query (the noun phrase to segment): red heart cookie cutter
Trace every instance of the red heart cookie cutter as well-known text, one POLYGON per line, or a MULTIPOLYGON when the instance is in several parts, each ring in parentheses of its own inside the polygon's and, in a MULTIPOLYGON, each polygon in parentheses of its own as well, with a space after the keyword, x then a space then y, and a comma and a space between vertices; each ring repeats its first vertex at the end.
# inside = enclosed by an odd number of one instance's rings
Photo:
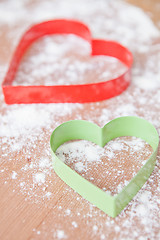
POLYGON ((8 71, 4 80, 2 84, 2 87, 6 103, 8 104, 21 103, 61 103, 67 102, 74 103, 79 103, 94 102, 104 100, 118 95, 124 91, 130 84, 131 76, 132 54, 128 49, 116 42, 97 39, 92 39, 90 31, 87 26, 82 23, 78 21, 73 20, 57 19, 58 20, 53 20, 34 25, 28 31, 24 33, 16 49, 10 64, 8 71), (92 56, 101 55, 105 55, 117 58, 118 59, 127 66, 127 70, 121 75, 116 78, 110 80, 97 83, 86 84, 70 85, 66 85, 46 86, 42 85, 38 86, 13 86, 12 84, 19 66, 22 58, 28 47, 35 41, 41 37, 48 35, 52 35, 54 34, 74 34, 84 39, 90 43, 92 51, 91 54, 92 56))

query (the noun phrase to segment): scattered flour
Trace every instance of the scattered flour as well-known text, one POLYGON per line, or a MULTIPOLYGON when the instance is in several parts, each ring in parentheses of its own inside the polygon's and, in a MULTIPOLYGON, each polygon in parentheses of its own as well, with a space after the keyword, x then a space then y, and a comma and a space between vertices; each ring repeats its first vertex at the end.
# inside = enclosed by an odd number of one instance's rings
POLYGON ((34 182, 38 184, 43 184, 45 181, 45 174, 43 173, 36 173, 34 176, 34 182))
POLYGON ((105 240, 105 235, 103 234, 102 233, 100 239, 103 240, 105 240))
POLYGON ((12 179, 17 179, 17 174, 14 170, 12 174, 12 179))
POLYGON ((93 231, 96 232, 97 232, 98 228, 95 224, 93 227, 93 231))
POLYGON ((67 209, 65 212, 66 215, 70 215, 71 211, 70 209, 67 209))
MULTIPOLYGON (((5 186, 13 179, 13 192, 24 195, 26 201, 30 200, 32 203, 41 204, 42 209, 44 202, 53 206, 54 197, 57 190, 58 179, 53 170, 50 156, 49 137, 55 127, 67 120, 74 119, 85 119, 96 123, 101 127, 116 116, 133 115, 143 117, 153 123, 160 134, 159 108, 160 104, 160 44, 152 44, 154 40, 158 39, 160 34, 151 21, 141 10, 117 0, 113 1, 95 1, 75 0, 35 1, 30 5, 30 0, 20 1, 0 1, 0 23, 1 29, 0 33, 1 39, 5 35, 6 41, 10 43, 10 50, 0 49, 4 53, 11 54, 21 35, 31 24, 58 17, 76 18, 86 23, 91 29, 93 36, 97 38, 104 38, 116 40, 129 47, 134 55, 133 80, 130 88, 120 96, 100 103, 80 104, 39 104, 6 106, 3 101, 3 96, 0 90, 0 103, 1 107, 0 118, 0 129, 1 159, 0 174, 5 186), (3 30, 8 26, 7 34, 3 30), (144 58, 145 62, 139 61, 144 58)), ((63 193, 68 199, 70 206, 66 206, 66 199, 62 197, 56 205, 61 214, 60 218, 64 219, 61 227, 56 219, 53 226, 54 209, 50 224, 42 223, 44 229, 32 231, 41 235, 45 233, 45 238, 69 239, 69 232, 64 232, 63 227, 70 221, 69 231, 76 229, 83 221, 87 229, 91 229, 92 238, 110 239, 114 232, 115 239, 159 239, 158 233, 153 230, 159 229, 159 218, 158 214, 160 205, 159 196, 160 190, 159 157, 156 168, 147 182, 129 205, 116 219, 112 219, 79 196, 69 188, 65 188, 63 193), (77 207, 73 206, 75 204, 74 195, 77 202, 77 207)), ((83 40, 68 36, 64 44, 65 38, 47 38, 42 40, 39 46, 44 47, 44 52, 33 55, 28 61, 28 72, 19 71, 19 82, 24 80, 27 74, 27 83, 33 83, 34 78, 40 75, 48 80, 45 84, 51 84, 51 74, 61 68, 66 71, 65 78, 58 78, 58 84, 64 84, 67 77, 72 83, 87 71, 92 71, 99 61, 102 65, 97 65, 102 69, 106 60, 102 59, 84 63, 81 59, 73 58, 74 64, 68 59, 57 62, 61 57, 74 49, 76 43, 77 54, 83 56, 90 53, 90 47, 83 40), (48 59, 44 72, 41 67, 36 70, 36 66, 40 66, 48 59), (58 50, 60 43, 62 48, 58 50), (80 74, 76 76, 75 71, 80 74)), ((140 160, 142 156, 142 150, 145 146, 143 141, 132 138, 132 140, 110 142, 105 150, 85 142, 67 143, 57 150, 58 156, 73 167, 76 171, 83 175, 91 181, 99 180, 98 184, 107 192, 113 192, 100 179, 92 177, 90 166, 100 167, 102 163, 106 167, 116 158, 119 151, 130 151, 131 159, 138 152, 140 160), (106 166, 103 159, 106 155, 108 160, 106 166)), ((2 81, 8 65, 3 59, 3 53, 0 57, 0 76, 2 81)), ((113 189, 118 192, 128 183, 126 178, 113 189)), ((114 182, 118 183, 117 178, 125 175, 121 167, 115 174, 114 182)), ((104 71, 99 75, 100 80, 111 77, 108 71, 104 71)), ((137 162, 133 161, 132 168, 128 170, 135 174, 137 162)), ((101 176, 103 180, 110 175, 110 171, 105 169, 105 174, 101 176)), ((148 149, 143 155, 151 153, 148 149)), ((122 153, 122 164, 125 158, 122 153)), ((113 59, 108 60, 114 65, 113 59)))
POLYGON ((90 57, 91 51, 91 46, 84 40, 74 35, 57 35, 53 36, 47 36, 39 41, 32 45, 32 53, 29 52, 27 56, 23 60, 19 68, 19 70, 14 81, 14 85, 41 85, 39 84, 48 85, 68 85, 81 84, 92 83, 109 80, 117 77, 123 74, 127 69, 125 65, 117 59, 112 57, 106 56, 98 56, 90 57), (41 52, 41 46, 44 49, 41 52), (94 70, 94 76, 92 75, 94 70))
MULTIPOLYGON (((154 79, 146 77, 142 77, 136 76, 138 77, 134 77, 134 81, 135 85, 144 90, 147 91, 155 90, 159 85, 158 81, 154 81, 155 77, 154 79)), ((159 78, 160 80, 160 75, 158 80, 160 81, 159 78)))
POLYGON ((78 224, 74 221, 73 220, 72 224, 74 228, 77 228, 78 226, 78 224))
POLYGON ((53 194, 50 192, 48 192, 44 195, 48 198, 51 198, 49 197, 53 194))
MULTIPOLYGON (((60 157, 62 161, 65 161, 65 158, 66 154, 69 154, 69 159, 71 159, 75 158, 75 159, 80 157, 80 158, 83 162, 84 158, 84 157, 88 159, 87 160, 92 162, 96 161, 96 162, 100 160, 100 158, 104 153, 104 149, 100 147, 97 146, 97 149, 91 144, 88 142, 84 140, 76 142, 75 141, 66 143, 62 145, 58 148, 56 152, 58 157, 60 157)), ((84 166, 82 162, 76 165, 78 169, 80 169, 84 168, 84 166)))
POLYGON ((122 191, 123 187, 128 185, 129 181, 134 177, 139 169, 144 165, 146 161, 152 152, 152 148, 142 140, 138 138, 134 137, 121 137, 113 140, 108 143, 102 148, 95 144, 85 140, 81 140, 65 143, 58 148, 56 152, 57 156, 64 162, 74 170, 91 182, 110 194, 116 194, 122 191))
POLYGON ((63 230, 57 230, 57 237, 58 239, 62 239, 66 238, 66 236, 63 230))
POLYGON ((75 169, 79 172, 85 171, 84 170, 84 166, 82 162, 79 162, 75 163, 75 169))

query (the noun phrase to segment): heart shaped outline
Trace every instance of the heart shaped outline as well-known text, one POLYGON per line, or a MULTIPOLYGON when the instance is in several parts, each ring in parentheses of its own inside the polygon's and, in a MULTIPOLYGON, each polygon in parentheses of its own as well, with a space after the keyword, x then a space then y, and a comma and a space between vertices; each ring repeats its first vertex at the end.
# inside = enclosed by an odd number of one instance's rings
POLYGON ((101 101, 118 95, 122 93, 130 84, 131 76, 132 55, 130 51, 119 43, 113 41, 109 41, 94 39, 92 39, 90 31, 88 27, 84 24, 78 21, 74 20, 61 19, 57 19, 40 23, 33 26, 27 31, 23 35, 15 51, 10 64, 8 71, 2 84, 2 88, 6 104, 23 103, 53 103, 65 102, 80 103, 101 101), (36 86, 12 86, 13 82, 22 58, 29 46, 38 39, 44 36, 53 34, 73 34, 78 36, 89 42, 91 46, 91 56, 101 55, 105 55, 114 57, 118 59, 122 62, 127 66, 127 70, 121 75, 116 78, 107 81, 96 83, 85 84, 71 85, 60 85, 46 86, 42 85, 36 86))
POLYGON ((93 123, 87 121, 81 120, 74 120, 66 122, 57 127, 53 132, 50 139, 50 144, 53 162, 53 166, 55 171, 60 178, 83 197, 103 211, 112 217, 116 217, 132 199, 140 189, 147 180, 152 172, 154 168, 156 160, 157 153, 159 142, 159 136, 155 128, 152 124, 145 120, 138 117, 128 116, 114 119, 108 123, 102 128, 93 123), (55 152, 58 147, 64 143, 71 140, 76 140, 81 139, 90 141, 95 143, 102 147, 111 140, 117 137, 121 137, 122 136, 134 136, 142 139, 148 143, 153 149, 153 153, 143 166, 138 172, 131 180, 128 185, 123 188, 121 192, 114 196, 110 195, 94 185, 85 179, 69 167, 56 156, 55 152))

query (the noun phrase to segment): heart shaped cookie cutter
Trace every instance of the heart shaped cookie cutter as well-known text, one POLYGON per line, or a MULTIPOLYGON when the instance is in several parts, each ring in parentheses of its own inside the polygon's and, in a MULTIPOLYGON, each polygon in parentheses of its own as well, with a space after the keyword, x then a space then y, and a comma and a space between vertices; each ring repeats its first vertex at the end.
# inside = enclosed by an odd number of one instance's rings
POLYGON ((159 141, 159 136, 155 128, 152 124, 145 120, 141 118, 135 117, 121 117, 113 120, 108 123, 102 128, 90 122, 81 120, 74 120, 66 122, 57 127, 53 132, 50 139, 50 143, 53 161, 53 166, 55 171, 60 178, 72 188, 82 196, 107 214, 112 217, 116 217, 132 199, 140 189, 147 180, 152 172, 154 168, 156 160, 157 152, 159 141), (55 153, 58 147, 64 143, 71 140, 76 140, 81 139, 90 141, 97 144, 102 147, 111 140, 117 137, 121 137, 122 136, 134 136, 142 139, 148 143, 152 147, 153 151, 152 155, 149 158, 143 166, 138 172, 131 180, 128 185, 123 188, 121 192, 116 195, 112 196, 91 183, 85 179, 69 167, 57 157, 55 153))
POLYGON ((73 103, 78 102, 76 103, 94 102, 103 100, 119 95, 130 85, 131 75, 132 55, 130 51, 119 43, 112 41, 108 41, 97 39, 92 39, 90 31, 87 26, 80 22, 79 21, 62 19, 54 20, 40 23, 33 26, 27 31, 23 35, 16 49, 10 64, 8 71, 2 84, 2 88, 6 104, 25 103, 60 103, 68 102, 73 103), (95 83, 88 84, 68 85, 57 85, 49 86, 40 85, 38 86, 14 86, 13 83, 17 71, 23 56, 32 43, 38 39, 44 36, 55 34, 73 34, 78 36, 89 42, 91 46, 91 56, 103 55, 110 56, 116 58, 120 61, 127 66, 127 70, 121 75, 116 78, 107 81, 95 83))

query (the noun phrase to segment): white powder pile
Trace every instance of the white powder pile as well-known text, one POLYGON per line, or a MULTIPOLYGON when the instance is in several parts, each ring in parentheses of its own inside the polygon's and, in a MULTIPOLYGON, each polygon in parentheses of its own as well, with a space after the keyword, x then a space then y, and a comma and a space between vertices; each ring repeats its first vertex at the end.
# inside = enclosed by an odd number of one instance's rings
POLYGON ((60 146, 58 150, 55 152, 57 152, 57 156, 63 161, 65 162, 65 156, 67 155, 69 161, 73 161, 73 159, 81 158, 79 159, 81 162, 76 163, 76 166, 79 166, 80 168, 84 165, 82 165, 85 160, 86 159, 91 162, 96 161, 96 162, 100 161, 100 158, 103 154, 104 156, 104 149, 98 146, 94 147, 94 145, 84 140, 83 140, 76 142, 72 142, 66 143, 60 146))
POLYGON ((34 182, 38 184, 43 184, 45 181, 45 174, 43 173, 36 173, 34 177, 34 182))
POLYGON ((136 174, 139 169, 143 166, 148 158, 152 152, 152 148, 142 140, 134 137, 120 137, 122 138, 117 138, 111 141, 102 148, 95 144, 84 140, 74 141, 66 143, 62 145, 57 149, 56 154, 59 158, 74 170, 93 183, 105 191, 109 193, 114 194, 119 193, 129 182, 136 174))
MULTIPOLYGON (((93 36, 97 38, 105 38, 119 41, 130 48, 134 55, 133 77, 131 86, 120 96, 102 102, 86 104, 46 104, 16 105, 6 106, 3 100, 2 92, 0 92, 0 152, 1 156, 0 163, 1 186, 11 188, 14 194, 23 196, 27 204, 36 204, 42 209, 49 206, 51 211, 37 228, 33 228, 33 239, 39 237, 43 239, 71 239, 70 234, 78 232, 92 239, 159 239, 159 210, 160 204, 159 199, 160 191, 159 156, 154 172, 144 186, 125 209, 116 219, 112 219, 89 203, 64 184, 61 188, 61 181, 53 171, 49 143, 50 134, 57 126, 65 121, 73 119, 84 119, 96 123, 101 126, 116 117, 128 115, 133 115, 142 117, 154 124, 160 135, 160 121, 159 117, 160 105, 160 47, 159 40, 160 34, 151 21, 142 11, 121 1, 89 0, 67 0, 55 1, 45 0, 31 2, 30 0, 20 1, 0 1, 0 42, 1 46, 0 65, 0 76, 2 81, 8 65, 8 61, 22 33, 33 23, 58 17, 77 18, 87 24, 91 29, 93 36), (60 198, 55 201, 55 196, 61 193, 60 198), (7 46, 3 47, 5 41, 7 46)), ((94 71, 101 81, 110 77, 111 67, 113 72, 117 64, 114 60, 101 57, 92 60, 86 57, 90 52, 90 48, 86 42, 73 36, 56 36, 42 39, 33 48, 34 52, 26 55, 18 73, 15 84, 38 84, 45 79, 45 84, 52 84, 53 74, 57 74, 57 84, 74 84, 77 79, 83 82, 88 73, 94 71), (75 50, 71 60, 67 54, 75 50), (103 69, 105 65, 109 66, 106 71, 98 72, 103 69)), ((125 177, 127 168, 131 178, 137 172, 137 168, 144 164, 151 151, 142 140, 134 138, 129 139, 117 139, 107 144, 104 149, 85 141, 72 142, 62 145, 57 151, 58 156, 67 164, 84 177, 111 194, 116 194, 128 183, 129 179, 125 177), (127 161, 129 166, 123 167, 127 161), (129 152, 130 158, 125 158, 129 152), (112 175, 112 182, 108 181, 112 175)), ((119 71, 124 71, 122 64, 119 71)), ((79 235, 73 235, 78 239, 79 235)))
POLYGON ((151 37, 157 37, 159 34, 157 30, 154 26, 151 21, 141 10, 129 5, 125 4, 121 1, 100 1, 94 0, 85 2, 85 0, 77 1, 72 0, 64 1, 66 0, 57 1, 41 1, 37 4, 33 3, 29 7, 29 0, 21 2, 16 0, 16 4, 12 2, 11 4, 9 0, 1 3, 0 8, 1 24, 9 24, 10 26, 14 26, 20 22, 25 22, 24 28, 31 23, 49 19, 67 17, 79 19, 85 22, 90 25, 93 32, 94 36, 101 37, 106 37, 110 39, 119 40, 130 47, 133 48, 133 47, 137 49, 137 44, 143 49, 148 46, 151 41, 151 37), (110 11, 104 11, 109 8, 110 11), (15 12, 17 12, 17 16, 15 17, 15 12), (25 7, 28 6, 29 10, 25 7), (27 22, 25 21, 27 16, 27 22), (116 27, 116 31, 112 31, 115 29, 116 27), (132 40, 132 46, 130 43, 132 40))
MULTIPOLYGON (((50 132, 54 129, 52 127, 51 129, 52 123, 57 125, 64 121, 60 120, 57 121, 57 117, 61 116, 61 119, 65 116, 66 117, 70 115, 75 109, 81 108, 81 104, 52 104, 46 105, 40 104, 38 105, 19 105, 8 106, 5 110, 5 114, 0 115, 0 136, 3 142, 6 142, 6 146, 8 144, 12 151, 20 151, 23 146, 29 145, 33 148, 36 148, 36 142, 40 134, 42 135, 44 134, 42 130, 44 128, 50 132)), ((6 154, 5 150, 2 154, 6 154)), ((2 108, 5 106, 4 104, 2 108)), ((49 150, 49 145, 48 148, 49 150)))
POLYGON ((76 222, 74 221, 73 220, 72 224, 74 228, 77 228, 78 226, 76 222))
POLYGON ((57 238, 60 239, 65 239, 66 237, 66 236, 63 230, 57 230, 57 238))
POLYGON ((12 179, 17 179, 17 174, 14 170, 12 174, 12 179))
POLYGON ((74 35, 68 35, 56 36, 57 35, 43 38, 37 42, 32 47, 32 53, 29 52, 22 62, 19 68, 19 71, 14 81, 14 85, 37 85, 41 84, 46 85, 63 85, 91 83, 109 80, 117 77, 124 73, 126 66, 121 62, 119 60, 112 57, 104 56, 98 56, 90 57, 91 47, 86 41, 74 35), (43 51, 40 51, 42 47, 43 51), (94 71, 94 77, 92 76, 94 71))

